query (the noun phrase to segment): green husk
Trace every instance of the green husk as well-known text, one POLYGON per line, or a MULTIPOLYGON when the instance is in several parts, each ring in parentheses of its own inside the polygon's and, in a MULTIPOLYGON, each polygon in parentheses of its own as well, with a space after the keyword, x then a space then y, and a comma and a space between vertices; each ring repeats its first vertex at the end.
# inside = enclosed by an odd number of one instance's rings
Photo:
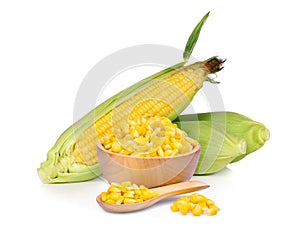
POLYGON ((242 138, 246 140, 247 146, 246 153, 235 158, 230 162, 232 163, 236 162, 244 158, 251 153, 252 153, 262 147, 265 143, 270 137, 270 132, 267 127, 263 124, 259 122, 253 120, 241 114, 234 112, 219 112, 203 113, 183 115, 178 116, 174 121, 207 121, 213 124, 217 124, 225 127, 226 131, 227 132, 234 135, 242 138))
POLYGON ((224 126, 217 124, 213 124, 208 121, 178 121, 174 123, 180 128, 186 132, 188 136, 196 140, 200 143, 200 156, 197 167, 193 175, 198 175, 211 174, 219 171, 223 169, 233 160, 246 152, 246 142, 244 139, 226 132, 224 126))

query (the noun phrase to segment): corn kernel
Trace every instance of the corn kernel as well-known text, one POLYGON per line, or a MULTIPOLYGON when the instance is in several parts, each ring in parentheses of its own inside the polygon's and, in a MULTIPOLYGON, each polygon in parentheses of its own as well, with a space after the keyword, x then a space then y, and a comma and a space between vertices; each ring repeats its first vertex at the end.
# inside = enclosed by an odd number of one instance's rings
POLYGON ((160 156, 164 156, 164 153, 161 147, 157 150, 158 155, 160 156))
POLYGON ((105 202, 107 199, 107 192, 102 192, 100 195, 101 200, 105 202))
POLYGON ((172 156, 173 150, 167 150, 164 152, 164 156, 172 156))
POLYGON ((120 188, 117 187, 112 185, 112 186, 109 187, 108 192, 111 192, 109 193, 114 192, 121 192, 120 188))
POLYGON ((218 210, 217 208, 208 208, 205 213, 209 216, 213 216, 217 214, 218 210))
POLYGON ((209 199, 207 199, 206 202, 207 206, 209 206, 214 205, 214 201, 213 201, 209 199))
POLYGON ((179 210, 179 208, 174 204, 173 203, 170 207, 171 211, 176 212, 180 211, 179 210))
POLYGON ((179 212, 180 210, 181 214, 185 215, 189 212, 190 208, 190 204, 187 202, 183 203, 179 208, 179 212))
POLYGON ((137 200, 136 198, 136 203, 144 202, 143 201, 143 199, 138 198, 137 200))
POLYGON ((124 200, 124 198, 125 197, 121 196, 115 201, 115 204, 122 204, 124 200))
POLYGON ((112 143, 106 143, 108 144, 104 145, 104 148, 108 150, 112 147, 112 143))
POLYGON ((111 151, 114 152, 118 153, 122 150, 122 146, 117 142, 113 143, 112 146, 111 151))
POLYGON ((164 152, 165 151, 168 150, 172 150, 172 146, 171 145, 167 143, 168 144, 164 144, 163 147, 164 152))
POLYGON ((121 196, 121 192, 111 192, 109 195, 109 199, 111 199, 115 201, 117 201, 121 196))
POLYGON ((104 202, 110 204, 115 204, 116 202, 115 201, 111 199, 108 199, 104 202))
POLYGON ((136 200, 131 198, 124 198, 124 199, 123 203, 126 204, 132 204, 136 203, 136 200))
POLYGON ((194 208, 192 209, 192 213, 194 216, 198 216, 202 215, 203 211, 201 206, 199 204, 195 204, 194 208))

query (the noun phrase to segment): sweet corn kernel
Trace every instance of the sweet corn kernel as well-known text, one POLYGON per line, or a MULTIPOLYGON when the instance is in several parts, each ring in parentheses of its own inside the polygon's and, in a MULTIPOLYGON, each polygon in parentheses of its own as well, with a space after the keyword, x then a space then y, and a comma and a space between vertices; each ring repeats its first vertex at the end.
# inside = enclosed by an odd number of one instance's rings
POLYGON ((179 210, 179 208, 174 204, 173 203, 170 207, 171 211, 176 212, 180 211, 179 210))
POLYGON ((180 210, 181 214, 185 215, 190 211, 191 207, 190 208, 190 203, 187 202, 183 203, 179 208, 179 212, 180 210))
POLYGON ((201 206, 199 204, 195 204, 195 205, 192 210, 192 214, 195 216, 199 216, 202 215, 203 211, 201 206))
POLYGON ((105 203, 112 204, 116 204, 116 202, 115 201, 111 199, 107 199, 105 202, 105 203))
POLYGON ((111 150, 113 152, 117 152, 117 153, 121 152, 122 148, 122 147, 118 142, 114 142, 112 145, 111 150))
POLYGON ((213 216, 217 214, 218 210, 217 208, 209 208, 204 212, 209 216, 213 216))
POLYGON ((111 199, 115 201, 117 201, 121 196, 121 192, 111 192, 109 195, 109 199, 111 199))
POLYGON ((100 197, 102 201, 106 201, 107 199, 107 192, 102 192, 100 195, 100 197))

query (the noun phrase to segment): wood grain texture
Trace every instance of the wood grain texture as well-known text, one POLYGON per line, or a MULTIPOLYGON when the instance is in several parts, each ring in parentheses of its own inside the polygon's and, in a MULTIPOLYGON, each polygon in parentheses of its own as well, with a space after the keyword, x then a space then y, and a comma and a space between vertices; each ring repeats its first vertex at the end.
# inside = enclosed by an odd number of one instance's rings
POLYGON ((171 157, 136 157, 113 153, 104 149, 99 142, 97 145, 97 152, 99 164, 104 177, 109 183, 116 182, 130 181, 138 185, 144 185, 149 188, 161 186, 190 180, 193 175, 199 159, 200 153, 200 146, 199 144, 189 153, 179 155, 171 157))

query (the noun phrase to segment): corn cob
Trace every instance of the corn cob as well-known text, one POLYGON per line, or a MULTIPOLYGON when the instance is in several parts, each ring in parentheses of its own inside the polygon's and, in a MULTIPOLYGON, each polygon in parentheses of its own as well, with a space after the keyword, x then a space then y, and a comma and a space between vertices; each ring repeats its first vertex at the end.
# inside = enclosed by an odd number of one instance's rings
POLYGON ((71 182, 87 180, 97 177, 100 173, 96 152, 96 143, 102 137, 112 132, 114 128, 118 128, 119 121, 127 121, 140 115, 150 114, 154 115, 167 117, 172 120, 176 118, 186 107, 189 104, 193 97, 207 79, 209 74, 217 72, 222 69, 222 60, 216 57, 213 57, 205 61, 197 62, 188 66, 182 66, 182 64, 166 69, 132 86, 107 100, 70 127, 61 135, 52 149, 48 152, 47 161, 42 164, 38 171, 43 182, 48 182, 52 183, 61 182, 71 182))
POLYGON ((225 127, 226 131, 231 134, 238 136, 245 139, 247 143, 247 147, 246 152, 242 155, 240 155, 231 161, 231 163, 236 162, 242 159, 251 153, 261 148, 270 137, 270 132, 265 125, 259 122, 253 120, 245 116, 235 112, 213 112, 211 113, 204 113, 184 115, 180 115, 175 121, 209 121, 215 124, 218 124, 225 127))
POLYGON ((108 99, 71 126, 60 136, 54 145, 49 151, 47 155, 47 160, 38 168, 38 172, 42 181, 50 183, 73 182, 89 180, 99 176, 101 172, 98 164, 96 152, 96 144, 99 139, 105 135, 120 129, 120 122, 129 120, 145 114, 149 114, 166 117, 172 120, 180 114, 190 102, 195 94, 202 86, 204 81, 214 82, 210 79, 208 75, 217 72, 222 69, 223 60, 213 57, 202 62, 197 62, 188 66, 183 66, 188 60, 196 43, 201 29, 209 14, 209 11, 197 25, 190 36, 187 43, 183 54, 184 62, 175 65, 149 77, 137 83, 108 99))
POLYGON ((239 137, 226 132, 224 126, 208 121, 184 121, 182 120, 178 121, 177 119, 173 122, 178 125, 178 127, 186 132, 188 136, 196 140, 200 143, 201 152, 198 164, 196 169, 193 175, 201 175, 214 173, 219 171, 226 167, 231 161, 238 157, 246 152, 246 147, 247 145, 245 139, 239 137))

